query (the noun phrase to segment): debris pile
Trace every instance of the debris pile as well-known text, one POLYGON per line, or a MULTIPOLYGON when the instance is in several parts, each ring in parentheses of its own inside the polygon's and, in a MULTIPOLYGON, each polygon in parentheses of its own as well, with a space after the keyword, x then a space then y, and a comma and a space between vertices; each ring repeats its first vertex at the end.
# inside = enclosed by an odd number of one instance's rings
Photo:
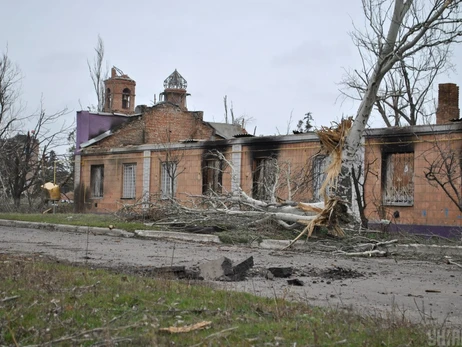
POLYGON ((233 263, 230 259, 226 257, 222 257, 216 260, 211 261, 204 263, 199 266, 201 276, 206 280, 227 281, 237 281, 244 280, 248 271, 254 266, 253 256, 252 256, 234 266, 233 263))

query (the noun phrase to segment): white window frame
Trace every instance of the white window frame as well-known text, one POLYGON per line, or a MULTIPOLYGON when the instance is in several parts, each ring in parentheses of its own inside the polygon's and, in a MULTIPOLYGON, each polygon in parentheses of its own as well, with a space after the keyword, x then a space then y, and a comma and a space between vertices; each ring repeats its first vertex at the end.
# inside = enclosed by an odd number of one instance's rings
POLYGON ((176 184, 177 186, 176 178, 177 162, 162 162, 161 167, 161 199, 168 199, 173 198, 176 192, 176 184), (172 178, 173 180, 173 195, 171 190, 172 178), (169 173, 168 166, 170 166, 170 171, 169 173))
POLYGON ((123 177, 122 198, 125 199, 134 199, 136 196, 136 164, 131 163, 129 164, 123 164, 123 177))

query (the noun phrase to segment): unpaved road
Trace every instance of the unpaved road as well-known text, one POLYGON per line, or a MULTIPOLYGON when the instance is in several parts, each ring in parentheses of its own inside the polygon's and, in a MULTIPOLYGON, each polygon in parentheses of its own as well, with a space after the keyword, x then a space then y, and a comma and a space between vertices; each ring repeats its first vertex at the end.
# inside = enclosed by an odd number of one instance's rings
POLYGON ((127 238, 87 234, 85 233, 48 231, 40 229, 0 227, 0 253, 28 254, 32 253, 47 255, 77 263, 86 263, 90 265, 124 269, 130 267, 184 265, 191 268, 210 260, 225 256, 236 262, 253 255, 255 264, 253 274, 246 281, 221 283, 217 284, 231 290, 246 291, 254 294, 303 301, 313 305, 352 308, 364 314, 380 315, 385 316, 392 312, 405 315, 415 321, 421 320, 442 322, 462 326, 462 289, 461 283, 462 269, 442 261, 425 261, 384 258, 351 259, 318 252, 278 251, 223 245, 194 243, 177 241, 127 238), (293 266, 297 271, 292 277, 304 281, 304 286, 289 286, 286 279, 265 280, 263 269, 276 266, 293 266), (329 279, 318 275, 323 271, 332 269, 336 266, 357 271, 365 275, 357 278, 329 279))

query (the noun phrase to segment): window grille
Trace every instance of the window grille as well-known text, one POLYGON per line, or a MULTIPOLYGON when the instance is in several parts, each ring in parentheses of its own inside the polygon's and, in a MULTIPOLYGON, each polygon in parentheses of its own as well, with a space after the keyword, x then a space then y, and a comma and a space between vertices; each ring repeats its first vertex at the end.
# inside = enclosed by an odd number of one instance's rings
POLYGON ((104 180, 104 165, 92 165, 91 168, 90 187, 91 185, 91 194, 93 198, 102 198, 103 196, 104 180))
POLYGON ((384 179, 383 202, 384 205, 393 205, 412 206, 414 202, 414 183, 413 179, 414 175, 414 153, 395 153, 386 155, 384 162, 384 167, 385 175, 384 179))
POLYGON ((166 199, 173 198, 175 194, 176 188, 177 163, 173 162, 162 162, 161 183, 161 198, 166 199))
POLYGON ((136 164, 124 164, 123 167, 123 189, 122 198, 127 198, 131 199, 135 198, 136 194, 136 164))

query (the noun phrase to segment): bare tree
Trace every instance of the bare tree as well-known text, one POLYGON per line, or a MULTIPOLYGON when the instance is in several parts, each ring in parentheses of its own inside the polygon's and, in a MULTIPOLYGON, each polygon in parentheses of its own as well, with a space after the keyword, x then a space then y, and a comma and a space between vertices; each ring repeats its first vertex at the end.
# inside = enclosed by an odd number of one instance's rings
POLYGON ((174 148, 171 137, 171 132, 170 127, 166 131, 164 136, 163 143, 164 151, 159 154, 159 160, 161 163, 161 167, 162 183, 161 181, 162 197, 164 199, 174 199, 176 191, 177 179, 180 174, 184 172, 185 168, 181 168, 180 165, 184 157, 184 149, 178 148, 174 148))
POLYGON ((247 125, 253 121, 255 119, 244 114, 238 117, 236 117, 235 118, 233 105, 232 100, 229 108, 228 105, 228 99, 226 94, 223 98, 224 104, 224 109, 225 111, 224 115, 225 123, 230 124, 237 125, 241 126, 241 128, 245 129, 247 125))
POLYGON ((424 170, 425 177, 432 186, 441 188, 445 194, 452 202, 456 206, 461 213, 462 211, 462 193, 460 188, 461 184, 462 174, 461 158, 462 152, 458 149, 454 149, 450 142, 443 143, 435 141, 434 146, 424 157, 427 164, 424 170))
MULTIPOLYGON (((5 149, 6 141, 5 141, 14 131, 21 121, 20 112, 22 109, 20 104, 21 82, 22 77, 19 67, 12 62, 8 54, 8 46, 0 58, 0 160, 7 160, 7 154, 5 149)), ((0 176, 1 195, 5 198, 9 196, 9 191, 6 179, 1 173, 0 176)))
POLYGON ((19 67, 14 64, 10 59, 8 55, 8 47, 0 58, 0 140, 8 136, 14 129, 14 125, 21 121, 19 114, 21 111, 20 101, 21 83, 22 76, 19 67))
POLYGON ((2 140, 3 144, 3 154, 0 158, 0 174, 2 181, 6 188, 7 196, 13 199, 15 206, 19 207, 20 203, 22 197, 33 194, 37 186, 46 183, 41 181, 41 174, 45 160, 49 152, 64 144, 68 134, 72 126, 67 126, 64 122, 59 128, 55 128, 65 114, 67 114, 67 108, 52 114, 47 113, 44 107, 43 100, 41 100, 41 105, 38 113, 27 118, 31 128, 27 133, 19 133, 13 137, 2 140))
POLYGON ((104 55, 105 55, 104 44, 102 39, 98 34, 98 39, 96 47, 94 49, 96 54, 92 63, 87 59, 87 63, 89 70, 90 76, 92 80, 97 99, 96 111, 102 111, 105 103, 105 95, 104 80, 108 78, 108 68, 106 67, 105 71, 103 71, 104 55))
MULTIPOLYGON (((369 72, 364 81, 364 93, 353 123, 344 140, 340 169, 340 176, 337 194, 341 197, 351 197, 351 169, 355 162, 356 155, 373 108, 376 103, 381 84, 385 77, 400 61, 404 61, 431 47, 448 47, 451 43, 459 42, 459 38, 462 34, 462 19, 460 8, 461 1, 451 0, 435 0, 429 1, 407 0, 363 0, 363 8, 368 28, 365 32, 356 30, 353 36, 360 53, 364 58, 366 52, 373 52, 369 67, 364 68, 369 72)), ((363 59, 363 67, 368 61, 363 59)))
MULTIPOLYGON (((451 53, 450 46, 433 46, 427 47, 413 56, 402 59, 385 75, 382 85, 378 91, 375 108, 387 127, 396 126, 415 125, 425 123, 430 123, 435 110, 432 94, 436 77, 453 68, 450 58, 451 53)), ((353 72, 349 71, 342 83, 346 88, 341 91, 344 96, 355 100, 362 100, 366 86, 370 71, 363 58, 363 64, 362 71, 354 70, 353 72)))

